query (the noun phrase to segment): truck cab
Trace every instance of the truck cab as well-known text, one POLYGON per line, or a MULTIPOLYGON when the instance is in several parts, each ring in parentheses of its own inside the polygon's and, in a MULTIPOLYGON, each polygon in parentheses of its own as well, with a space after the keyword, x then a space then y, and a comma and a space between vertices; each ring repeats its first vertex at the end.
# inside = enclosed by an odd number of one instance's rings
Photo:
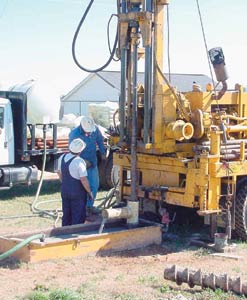
POLYGON ((57 158, 63 153, 68 151, 68 141, 59 141, 57 138, 57 126, 53 123, 45 124, 41 123, 35 124, 31 124, 27 122, 27 94, 22 92, 10 91, 0 91, 0 190, 4 189, 8 189, 17 184, 30 184, 38 181, 38 169, 41 169, 44 161, 46 161, 45 169, 48 171, 56 171, 57 158), (53 137, 48 140, 46 138, 46 133, 48 128, 53 137), (43 137, 37 137, 37 128, 42 129, 43 137), (43 160, 45 156, 47 160, 43 160))
POLYGON ((0 98, 0 166, 7 165, 13 165, 14 163, 14 137, 13 120, 11 104, 9 100, 8 99, 0 98))

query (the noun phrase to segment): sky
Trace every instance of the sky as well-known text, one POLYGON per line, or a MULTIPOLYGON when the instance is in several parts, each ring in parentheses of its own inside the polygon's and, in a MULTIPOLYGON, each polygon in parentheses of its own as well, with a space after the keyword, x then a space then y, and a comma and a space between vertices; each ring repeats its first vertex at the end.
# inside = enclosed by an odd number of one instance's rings
MULTIPOLYGON (((77 26, 90 0, 0 0, 0 87, 4 87, 32 79, 40 80, 51 86, 61 95, 65 95, 77 84, 85 78, 88 74, 78 68, 74 63, 71 52, 72 40, 77 26)), ((247 0, 199 0, 208 48, 221 46, 224 52, 226 64, 229 76, 229 86, 233 87, 236 82, 247 86, 247 41, 246 37, 247 21, 246 15, 247 11, 247 0)), ((196 0, 170 0, 169 10, 170 28, 170 60, 172 73, 201 74, 211 75, 209 69, 196 2, 196 0)), ((116 12, 116 0, 95 0, 93 5, 79 35, 76 50, 80 63, 88 68, 97 68, 103 65, 109 57, 107 42, 107 23, 111 15, 116 12)), ((164 71, 168 71, 167 64, 167 39, 164 39, 164 71)), ((116 23, 114 18, 110 28, 112 42, 115 34, 116 23)), ((106 70, 120 70, 120 63, 112 63, 106 70)), ((164 26, 164 34, 167 35, 167 26, 164 26)))

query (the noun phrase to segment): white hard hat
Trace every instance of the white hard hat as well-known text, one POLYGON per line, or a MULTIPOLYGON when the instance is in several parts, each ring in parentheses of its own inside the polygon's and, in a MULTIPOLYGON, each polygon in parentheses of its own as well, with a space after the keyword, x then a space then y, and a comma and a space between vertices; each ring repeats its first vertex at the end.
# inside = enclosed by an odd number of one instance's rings
POLYGON ((96 127, 95 126, 94 120, 90 117, 86 116, 82 116, 80 124, 81 124, 82 129, 86 132, 91 132, 95 131, 96 127))
POLYGON ((76 154, 81 152, 85 149, 86 145, 86 144, 82 139, 78 138, 73 140, 72 141, 69 146, 69 150, 74 153, 76 154))

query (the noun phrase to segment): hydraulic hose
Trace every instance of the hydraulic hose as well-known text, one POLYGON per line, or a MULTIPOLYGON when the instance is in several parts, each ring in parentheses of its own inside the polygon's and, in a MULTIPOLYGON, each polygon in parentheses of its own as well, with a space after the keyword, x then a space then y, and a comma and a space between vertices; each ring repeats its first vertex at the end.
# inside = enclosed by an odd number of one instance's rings
MULTIPOLYGON (((113 188, 109 190, 105 197, 104 197, 102 202, 97 206, 97 209, 101 209, 103 206, 104 210, 105 208, 109 208, 113 206, 116 202, 117 201, 113 201, 113 197, 114 198, 118 183, 113 187, 113 188)), ((102 200, 100 199, 95 199, 98 200, 102 200)))
MULTIPOLYGON (((111 55, 112 52, 116 52, 112 50, 111 51, 110 38, 110 25, 111 21, 114 16, 117 17, 119 16, 115 14, 112 14, 108 22, 107 27, 107 33, 108 47, 110 55, 111 55)), ((112 59, 116 62, 120 60, 120 58, 117 58, 117 59, 113 57, 112 59)))
POLYGON ((46 161, 47 148, 46 141, 46 126, 45 124, 44 131, 44 146, 43 161, 40 179, 39 182, 35 197, 35 198, 31 206, 31 209, 33 213, 37 213, 43 215, 47 215, 53 218, 57 219, 59 216, 57 208, 55 211, 44 210, 37 207, 40 206, 38 205, 45 203, 57 201, 58 200, 48 200, 41 202, 37 202, 39 197, 40 192, 43 182, 44 173, 45 169, 46 161))
MULTIPOLYGON (((81 27, 84 22, 87 15, 94 1, 95 0, 91 0, 86 9, 79 23, 74 35, 72 43, 72 56, 75 63, 80 69, 86 72, 91 73, 95 73, 101 71, 107 67, 113 59, 116 50, 118 39, 118 29, 117 31, 113 47, 112 51, 109 58, 106 63, 102 66, 96 69, 89 69, 82 66, 77 59, 75 51, 75 47, 78 35, 80 31, 81 27)), ((111 16, 110 21, 112 17, 113 16, 111 16)))
POLYGON ((17 251, 28 244, 32 241, 38 239, 40 239, 40 241, 44 241, 45 237, 45 235, 41 233, 39 234, 33 235, 27 238, 12 248, 5 252, 0 255, 0 261, 1 261, 13 254, 13 253, 17 251))

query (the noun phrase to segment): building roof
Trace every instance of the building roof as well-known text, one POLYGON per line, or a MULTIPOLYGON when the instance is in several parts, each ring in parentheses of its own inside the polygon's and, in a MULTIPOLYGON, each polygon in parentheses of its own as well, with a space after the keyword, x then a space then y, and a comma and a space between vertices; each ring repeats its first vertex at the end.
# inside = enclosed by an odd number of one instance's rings
MULTIPOLYGON (((187 92, 192 90, 192 86, 194 82, 202 87, 203 92, 207 84, 211 82, 211 78, 206 75, 200 74, 180 74, 170 73, 170 82, 172 86, 177 87, 178 90, 182 92, 187 92)), ((97 77, 104 81, 113 88, 120 91, 120 84, 121 76, 120 71, 102 71, 90 74, 70 91, 66 95, 62 97, 62 101, 64 101, 84 86, 90 81, 97 77)), ((144 84, 144 72, 138 72, 138 76, 137 80, 138 84, 144 84)), ((168 74, 164 73, 164 74, 168 79, 168 74)))

